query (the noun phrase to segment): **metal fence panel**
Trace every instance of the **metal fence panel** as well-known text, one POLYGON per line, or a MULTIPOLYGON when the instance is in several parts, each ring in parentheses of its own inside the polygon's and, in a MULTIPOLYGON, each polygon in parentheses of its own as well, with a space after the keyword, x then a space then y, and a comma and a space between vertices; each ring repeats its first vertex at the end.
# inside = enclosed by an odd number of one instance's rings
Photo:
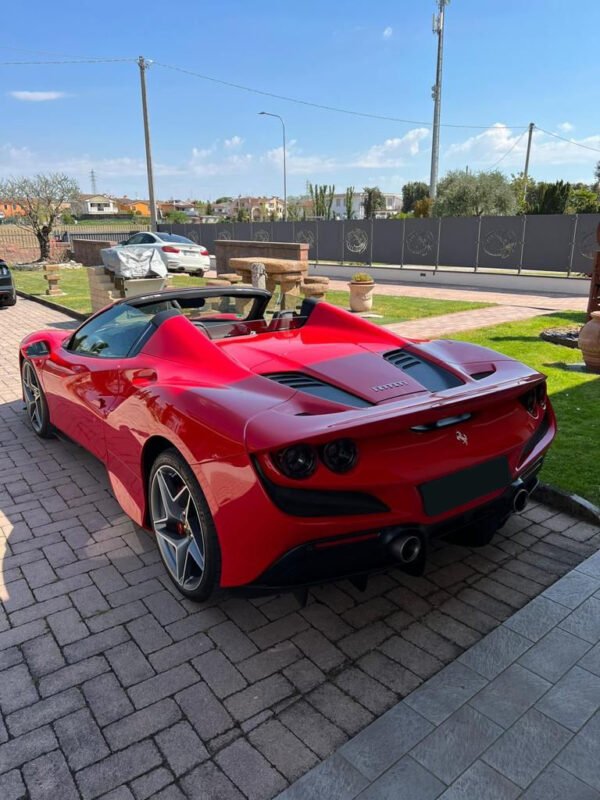
POLYGON ((303 222, 294 222, 294 241, 298 243, 305 243, 309 244, 309 259, 319 259, 319 242, 318 237, 319 231, 316 222, 303 222))
POLYGON ((333 221, 320 221, 318 224, 318 256, 319 260, 337 261, 342 261, 344 257, 344 244, 343 239, 344 227, 342 221, 333 221))
POLYGON ((348 220, 342 223, 343 227, 343 235, 344 251, 343 260, 349 262, 356 262, 366 264, 371 264, 372 240, 372 220, 348 220))
POLYGON ((235 224, 227 222, 225 223, 217 223, 216 225, 217 229, 215 237, 215 241, 218 240, 231 240, 237 238, 235 230, 235 224))
POLYGON ((277 242, 288 242, 292 243, 295 241, 294 232, 294 225, 299 223, 289 222, 278 222, 272 224, 272 241, 277 242))
POLYGON ((468 267, 475 267, 477 254, 477 244, 479 224, 479 218, 471 217, 450 217, 441 219, 439 258, 439 264, 445 266, 468 267))
POLYGON ((405 220, 380 220, 374 219, 372 226, 372 257, 373 263, 394 264, 402 264, 402 249, 404 226, 405 220))
POLYGON ((481 224, 478 262, 477 266, 494 269, 518 269, 521 262, 521 254, 525 217, 514 217, 493 216, 481 218, 481 224))
POLYGON ((439 219, 406 219, 404 237, 404 265, 424 265, 435 266, 437 257, 438 247, 439 219))
POLYGON ((540 269, 556 271, 567 271, 569 267, 572 237, 574 229, 575 217, 566 215, 527 215, 522 265, 522 269, 540 269))
POLYGON ((573 256, 571 268, 573 273, 578 274, 591 274, 593 270, 595 256, 598 248, 597 237, 597 230, 600 223, 600 214, 586 214, 577 216, 577 226, 575 232, 573 251, 573 256))

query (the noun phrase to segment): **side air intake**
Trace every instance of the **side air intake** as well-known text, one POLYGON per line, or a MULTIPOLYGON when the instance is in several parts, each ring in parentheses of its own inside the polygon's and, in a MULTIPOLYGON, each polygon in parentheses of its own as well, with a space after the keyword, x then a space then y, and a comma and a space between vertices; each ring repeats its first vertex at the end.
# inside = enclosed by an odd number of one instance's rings
POLYGON ((297 372, 280 372, 278 373, 264 374, 263 377, 267 378, 287 387, 333 402, 357 408, 368 407, 372 404, 363 399, 325 382, 306 374, 297 372))

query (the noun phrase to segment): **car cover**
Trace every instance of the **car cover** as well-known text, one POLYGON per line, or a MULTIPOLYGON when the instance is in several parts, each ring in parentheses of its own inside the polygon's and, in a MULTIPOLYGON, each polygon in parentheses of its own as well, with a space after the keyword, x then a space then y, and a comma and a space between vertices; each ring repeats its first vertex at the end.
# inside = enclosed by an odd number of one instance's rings
POLYGON ((102 249, 101 253, 103 264, 118 276, 126 278, 166 277, 168 272, 160 254, 156 248, 140 246, 136 247, 118 247, 102 249))

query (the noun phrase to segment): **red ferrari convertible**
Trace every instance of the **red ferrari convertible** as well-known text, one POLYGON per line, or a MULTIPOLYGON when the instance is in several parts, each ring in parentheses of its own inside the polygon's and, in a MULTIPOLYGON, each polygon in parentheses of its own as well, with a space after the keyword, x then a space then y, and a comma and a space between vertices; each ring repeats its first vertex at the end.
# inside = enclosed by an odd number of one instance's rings
POLYGON ((299 312, 266 313, 270 295, 260 289, 219 287, 169 290, 119 301, 87 320, 75 331, 44 330, 29 336, 21 344, 20 357, 24 399, 33 430, 42 437, 61 431, 98 457, 106 466, 114 494, 128 516, 154 534, 167 571, 184 596, 204 600, 216 586, 297 587, 345 576, 360 584, 369 572, 394 564, 415 574, 423 570, 429 538, 448 535, 471 545, 486 544, 512 513, 524 509, 556 427, 543 375, 510 358, 479 346, 446 340, 419 342, 405 339, 327 303, 304 302, 299 312))

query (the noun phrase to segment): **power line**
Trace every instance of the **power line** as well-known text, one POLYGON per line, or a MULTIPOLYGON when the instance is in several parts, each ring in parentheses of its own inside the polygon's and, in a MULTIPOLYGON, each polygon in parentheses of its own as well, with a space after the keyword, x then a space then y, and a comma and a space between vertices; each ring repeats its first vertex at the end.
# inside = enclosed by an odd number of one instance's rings
POLYGON ((135 63, 137 59, 131 58, 103 58, 85 59, 56 60, 34 61, 8 61, 0 62, 0 66, 33 65, 49 65, 72 64, 84 64, 128 62, 135 63))
POLYGON ((526 132, 527 129, 521 133, 521 134, 513 144, 508 151, 507 151, 495 162, 491 165, 490 170, 494 169, 497 165, 501 163, 516 147, 520 143, 526 132))
POLYGON ((550 131, 543 129, 538 126, 535 127, 539 130, 548 135, 584 149, 600 153, 600 149, 583 144, 559 135, 550 131))
MULTIPOLYGON (((151 62, 157 66, 192 76, 203 80, 260 95, 297 104, 337 113, 361 117, 421 126, 432 127, 432 122, 400 118, 384 115, 380 115, 321 104, 250 87, 199 73, 188 69, 156 61, 151 62)), ((526 128, 526 126, 518 125, 476 125, 443 123, 444 127, 461 128, 486 129, 494 127, 517 129, 526 128)))

